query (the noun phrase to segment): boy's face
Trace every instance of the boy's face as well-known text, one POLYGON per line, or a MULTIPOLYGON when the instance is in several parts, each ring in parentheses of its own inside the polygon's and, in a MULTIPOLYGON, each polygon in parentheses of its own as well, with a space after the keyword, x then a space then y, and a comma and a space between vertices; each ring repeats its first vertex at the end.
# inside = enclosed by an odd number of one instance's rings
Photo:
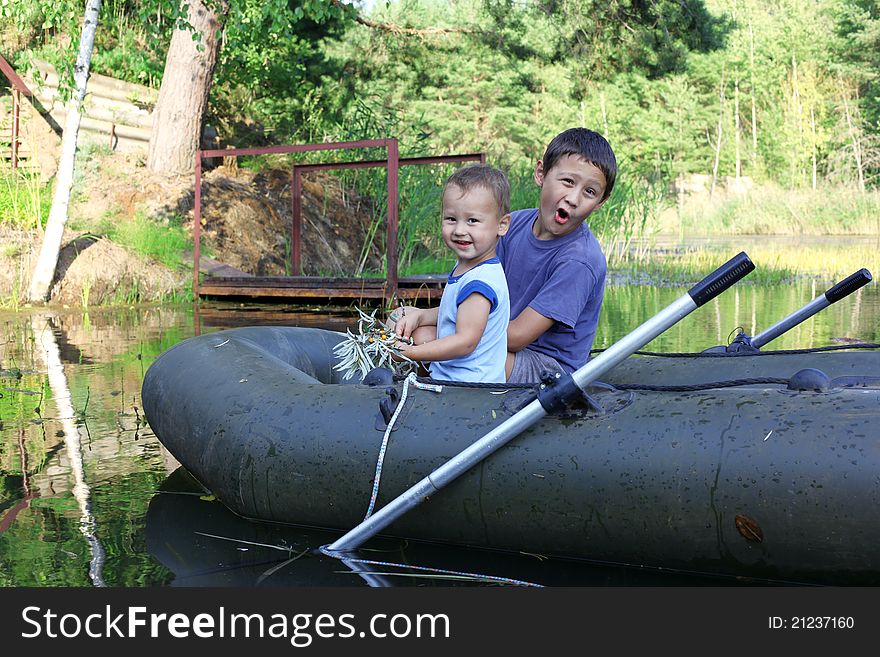
POLYGON ((464 192, 457 185, 450 185, 444 191, 442 201, 442 236, 445 244, 455 253, 459 260, 458 271, 469 269, 495 256, 496 239, 507 232, 510 218, 509 214, 502 215, 491 191, 482 187, 476 187, 464 192))
POLYGON ((605 174, 593 164, 576 155, 565 155, 557 160, 549 171, 544 170, 542 161, 538 161, 535 172, 535 182, 541 187, 539 216, 533 227, 533 232, 538 239, 545 240, 555 239, 571 233, 581 225, 587 217, 604 203, 604 195, 606 184, 605 174))

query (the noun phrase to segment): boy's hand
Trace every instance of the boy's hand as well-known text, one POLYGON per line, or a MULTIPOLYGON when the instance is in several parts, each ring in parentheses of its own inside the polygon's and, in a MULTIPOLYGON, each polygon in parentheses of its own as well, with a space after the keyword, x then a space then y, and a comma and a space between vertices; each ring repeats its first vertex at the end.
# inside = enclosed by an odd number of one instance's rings
POLYGON ((411 337, 414 330, 422 326, 426 317, 426 310, 417 308, 412 306, 404 306, 392 313, 392 320, 394 313, 398 315, 393 326, 395 333, 401 337, 407 339, 411 337))

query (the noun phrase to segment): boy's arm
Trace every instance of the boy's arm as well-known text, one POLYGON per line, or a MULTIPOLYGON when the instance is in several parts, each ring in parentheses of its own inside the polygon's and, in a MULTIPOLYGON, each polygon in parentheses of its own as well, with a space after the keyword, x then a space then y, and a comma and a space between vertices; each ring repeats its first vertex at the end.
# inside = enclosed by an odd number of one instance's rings
POLYGON ((528 305, 516 318, 509 323, 507 334, 508 352, 518 352, 525 348, 554 325, 555 321, 537 312, 528 305))
MULTIPOLYGON (((401 352, 407 357, 416 361, 444 361, 469 355, 475 350, 482 336, 488 321, 488 317, 491 309, 491 302, 483 295, 475 292, 469 295, 458 307, 456 317, 456 333, 442 338, 418 345, 402 345, 401 352)), ((436 312, 434 316, 436 324, 436 312)))

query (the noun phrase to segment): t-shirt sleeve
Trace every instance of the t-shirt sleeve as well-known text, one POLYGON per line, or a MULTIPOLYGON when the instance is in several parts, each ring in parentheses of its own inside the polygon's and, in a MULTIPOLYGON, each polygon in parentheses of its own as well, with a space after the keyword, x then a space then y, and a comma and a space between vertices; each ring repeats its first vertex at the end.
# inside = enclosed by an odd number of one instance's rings
POLYGON ((586 263, 574 260, 567 260, 554 267, 548 279, 528 305, 540 314, 573 329, 583 309, 587 305, 597 281, 595 274, 586 263))
POLYGON ((474 293, 482 294, 491 304, 490 313, 494 311, 498 305, 498 298, 496 292, 490 285, 483 281, 479 280, 475 280, 466 283, 458 293, 456 297, 456 306, 460 305, 467 297, 474 293))

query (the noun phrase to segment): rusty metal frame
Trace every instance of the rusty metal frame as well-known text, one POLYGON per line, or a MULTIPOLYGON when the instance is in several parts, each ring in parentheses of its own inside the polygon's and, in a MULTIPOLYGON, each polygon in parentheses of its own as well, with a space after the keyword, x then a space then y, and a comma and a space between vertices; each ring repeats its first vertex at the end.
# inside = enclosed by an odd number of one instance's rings
POLYGON ((291 238, 291 271, 301 275, 302 175, 303 171, 387 167, 387 220, 386 253, 387 285, 383 286, 382 295, 393 297, 398 291, 398 246, 397 242, 399 223, 399 167, 407 165, 478 161, 485 163, 484 153, 414 158, 399 158, 397 138, 314 144, 301 144, 259 148, 223 149, 202 150, 197 153, 195 165, 193 294, 195 298, 199 297, 201 205, 202 158, 294 153, 317 151, 342 150, 357 148, 384 147, 387 153, 386 160, 371 160, 344 162, 333 162, 293 165, 291 176, 292 233, 291 238))
POLYGON ((0 70, 9 81, 12 87, 13 109, 11 143, 11 163, 13 171, 17 170, 20 146, 20 117, 21 95, 30 96, 34 96, 31 91, 5 58, 0 55, 0 70))

